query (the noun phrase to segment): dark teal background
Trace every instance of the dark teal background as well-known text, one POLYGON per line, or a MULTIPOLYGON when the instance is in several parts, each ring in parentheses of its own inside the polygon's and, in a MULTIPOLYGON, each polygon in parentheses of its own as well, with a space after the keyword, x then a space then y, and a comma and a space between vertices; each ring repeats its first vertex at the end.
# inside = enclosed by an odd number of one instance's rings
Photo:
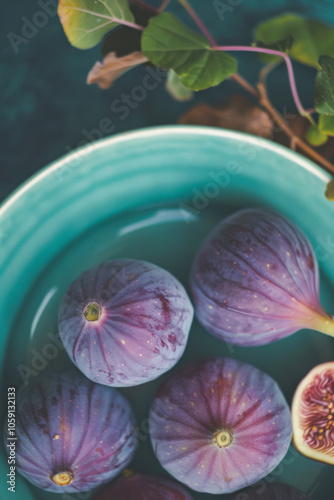
MULTIPOLYGON (((1 35, 2 56, 0 65, 1 83, 0 93, 1 99, 0 201, 23 181, 39 169, 74 148, 84 139, 83 130, 90 131, 98 127, 101 119, 110 118, 115 126, 115 133, 147 126, 175 123, 179 116, 194 102, 181 104, 172 100, 165 92, 163 83, 150 92, 144 101, 123 120, 110 110, 111 103, 124 93, 129 94, 135 85, 140 85, 146 71, 143 67, 130 72, 118 81, 110 90, 102 91, 95 86, 87 86, 85 82, 87 73, 96 60, 100 58, 100 48, 83 51, 71 47, 65 37, 57 16, 49 16, 47 24, 37 30, 27 43, 20 43, 16 55, 8 38, 9 32, 21 36, 25 17, 30 21, 41 8, 37 0, 13 0, 3 4, 1 35)), ((252 40, 252 29, 259 21, 288 10, 334 25, 334 3, 330 0, 222 0, 221 4, 229 6, 222 21, 218 16, 214 0, 191 0, 194 6, 219 42, 233 44, 249 44, 252 40)), ((287 81, 286 70, 282 65, 270 78, 270 93, 275 104, 281 109, 285 106, 289 112, 295 111, 287 81)), ((295 64, 298 86, 304 105, 308 107, 313 106, 314 79, 313 70, 295 64)), ((220 87, 196 94, 196 101, 221 102, 230 94, 239 90, 234 82, 224 82, 220 87)), ((260 64, 256 55, 239 56, 240 64, 239 72, 255 82, 260 64)), ((180 14, 193 25, 176 0, 172 0, 170 10, 180 14)), ((161 1, 151 0, 152 4, 159 5, 161 1)))

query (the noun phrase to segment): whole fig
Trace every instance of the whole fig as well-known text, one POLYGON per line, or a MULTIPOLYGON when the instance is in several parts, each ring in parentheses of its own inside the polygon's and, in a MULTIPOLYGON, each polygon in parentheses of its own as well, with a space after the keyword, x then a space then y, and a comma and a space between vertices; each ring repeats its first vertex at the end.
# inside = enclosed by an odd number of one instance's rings
POLYGON ((284 484, 280 483, 268 483, 264 484, 263 482, 259 485, 255 485, 239 492, 228 499, 231 500, 311 500, 303 492, 296 488, 289 485, 284 484))
POLYGON ((133 474, 130 473, 125 475, 106 487, 91 500, 176 500, 192 500, 192 497, 179 485, 175 482, 165 478, 144 474, 133 474))
POLYGON ((230 343, 246 346, 262 345, 281 339, 303 328, 314 329, 334 336, 334 318, 325 312, 319 301, 319 277, 317 261, 310 243, 300 230, 285 218, 279 214, 267 209, 246 209, 238 212, 224 220, 215 228, 203 243, 195 259, 191 272, 190 281, 197 317, 201 323, 210 333, 230 343))
POLYGON ((153 380, 174 366, 184 352, 193 316, 193 308, 185 290, 178 280, 168 272, 150 263, 127 259, 122 259, 103 263, 99 266, 84 273, 74 281, 67 291, 60 307, 59 320, 60 335, 70 358, 85 375, 94 382, 117 387, 133 386, 153 380))
POLYGON ((33 484, 48 491, 63 493, 69 493, 89 490, 100 484, 108 481, 120 473, 128 464, 132 458, 137 444, 134 415, 128 402, 117 389, 109 388, 93 383, 78 373, 67 371, 39 375, 35 381, 18 392, 17 423, 16 431, 17 441, 16 455, 18 471, 33 484))
POLYGON ((293 399, 292 408, 293 436, 294 443, 296 447, 301 453, 310 458, 334 465, 334 362, 329 362, 317 366, 310 371, 298 386, 293 399))
POLYGON ((292 428, 289 408, 277 384, 272 378, 251 365, 230 358, 212 358, 198 361, 178 372, 160 386, 153 402, 150 414, 151 439, 155 453, 162 466, 177 479, 196 491, 215 494, 230 493, 254 483, 268 474, 276 467, 286 454, 291 440, 292 428))

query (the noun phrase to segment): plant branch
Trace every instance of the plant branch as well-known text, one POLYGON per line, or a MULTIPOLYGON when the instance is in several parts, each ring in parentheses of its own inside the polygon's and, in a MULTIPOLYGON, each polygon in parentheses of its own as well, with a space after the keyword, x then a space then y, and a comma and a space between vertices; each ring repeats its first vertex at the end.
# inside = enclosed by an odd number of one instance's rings
POLYGON ((187 0, 178 0, 179 2, 189 14, 197 25, 204 35, 208 40, 212 46, 216 46, 216 42, 209 31, 204 24, 187 0))
POLYGON ((301 115, 307 117, 313 124, 314 122, 311 116, 307 113, 302 104, 299 98, 295 80, 294 75, 292 64, 290 59, 286 53, 272 49, 268 49, 260 47, 238 46, 223 46, 219 47, 213 47, 214 50, 231 51, 247 51, 251 52, 264 53, 278 56, 283 57, 287 67, 291 90, 296 106, 298 110, 301 115))
POLYGON ((163 0, 162 4, 161 5, 158 10, 159 13, 164 11, 169 4, 170 2, 170 0, 163 0))
POLYGON ((246 90, 251 93, 251 94, 257 98, 260 98, 259 93, 255 87, 254 87, 248 82, 242 76, 237 73, 236 73, 231 76, 231 78, 232 78, 240 85, 246 90))
POLYGON ((313 160, 322 165, 328 171, 334 175, 334 165, 332 164, 313 149, 300 138, 294 134, 294 133, 289 127, 284 120, 284 119, 279 113, 271 104, 268 98, 264 84, 260 82, 258 85, 258 90, 260 95, 260 99, 259 101, 263 108, 271 115, 274 120, 281 128, 290 138, 291 142, 294 146, 298 146, 303 152, 310 156, 313 160))

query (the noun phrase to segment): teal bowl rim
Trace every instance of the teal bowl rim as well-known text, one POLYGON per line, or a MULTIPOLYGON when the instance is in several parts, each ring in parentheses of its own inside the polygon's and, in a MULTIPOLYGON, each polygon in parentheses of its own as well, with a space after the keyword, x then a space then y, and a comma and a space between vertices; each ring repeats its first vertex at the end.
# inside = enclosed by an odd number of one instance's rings
POLYGON ((196 134, 200 136, 213 136, 223 138, 227 138, 238 139, 257 146, 261 146, 264 148, 288 158, 298 164, 303 168, 327 183, 333 178, 330 174, 321 167, 302 155, 272 141, 255 136, 247 133, 205 126, 187 125, 168 125, 151 127, 121 133, 102 139, 96 141, 77 149, 70 153, 66 154, 59 159, 52 162, 38 171, 30 177, 17 188, 3 201, 0 207, 0 218, 10 206, 12 206, 19 197, 40 181, 72 161, 79 155, 85 155, 91 153, 92 151, 118 143, 149 136, 153 139, 154 137, 169 134, 196 134))
MULTIPOLYGON (((314 176, 324 183, 324 190, 326 184, 332 179, 332 175, 310 160, 304 157, 298 153, 290 150, 269 140, 245 133, 212 127, 183 125, 170 125, 168 126, 158 126, 122 133, 93 142, 70 153, 64 155, 59 159, 52 162, 48 165, 41 169, 23 183, 8 196, 0 205, 0 223, 2 218, 6 216, 6 213, 15 207, 15 203, 31 189, 38 186, 44 180, 48 181, 53 174, 76 159, 78 155, 83 159, 92 152, 112 147, 123 142, 128 145, 133 141, 140 139, 149 139, 153 140, 158 137, 167 141, 174 137, 197 135, 200 138, 205 139, 205 137, 211 138, 232 140, 243 143, 249 144, 265 150, 281 158, 286 158, 309 173, 311 177, 314 176)), ((27 485, 21 493, 29 500, 33 500, 33 497, 27 485)), ((0 456, 0 466, 5 463, 5 457, 3 452, 0 456)))

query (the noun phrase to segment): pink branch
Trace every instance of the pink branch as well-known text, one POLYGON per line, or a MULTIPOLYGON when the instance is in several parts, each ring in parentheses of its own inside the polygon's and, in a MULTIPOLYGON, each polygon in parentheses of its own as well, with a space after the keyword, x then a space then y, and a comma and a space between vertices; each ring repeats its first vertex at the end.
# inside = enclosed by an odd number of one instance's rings
POLYGON ((245 51, 263 53, 279 56, 283 58, 287 66, 288 73, 292 94, 297 108, 299 112, 302 116, 307 116, 309 115, 303 106, 299 98, 295 80, 294 75, 292 64, 290 59, 286 53, 280 51, 269 49, 257 47, 239 46, 222 46, 220 47, 213 47, 214 50, 229 51, 245 51))
POLYGON ((109 19, 113 20, 111 21, 113 22, 130 27, 131 28, 142 31, 144 30, 144 27, 141 26, 134 23, 129 22, 121 19, 115 18, 114 17, 109 19))
POLYGON ((188 2, 187 0, 178 0, 181 5, 182 5, 192 18, 204 35, 208 40, 212 46, 216 46, 216 42, 209 31, 204 24, 197 14, 188 2))

